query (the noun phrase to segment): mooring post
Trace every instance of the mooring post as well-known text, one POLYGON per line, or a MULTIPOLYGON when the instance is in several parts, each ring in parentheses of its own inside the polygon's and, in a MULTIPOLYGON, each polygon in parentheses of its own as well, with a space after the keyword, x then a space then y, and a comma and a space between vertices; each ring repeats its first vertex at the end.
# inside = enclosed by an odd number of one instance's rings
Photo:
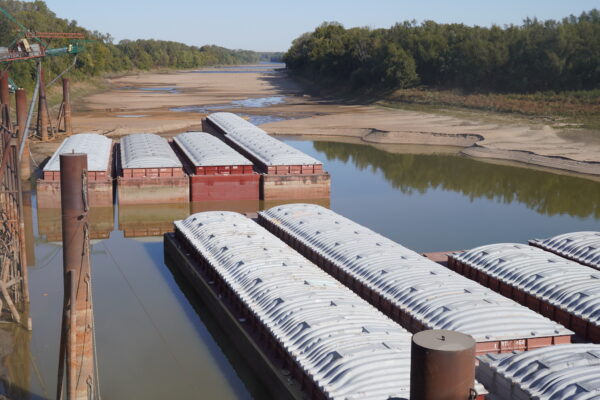
POLYGON ((90 256, 88 222, 87 185, 87 154, 70 153, 60 155, 61 206, 64 274, 64 302, 59 361, 59 368, 57 398, 62 398, 63 373, 66 363, 67 400, 97 399, 94 363, 94 326, 92 298, 90 256))
POLYGON ((64 131, 67 136, 72 135, 72 124, 71 117, 72 113, 70 99, 70 86, 68 78, 63 78, 62 82, 63 86, 63 109, 64 131))
POLYGON ((49 140, 48 131, 48 112, 46 98, 44 78, 44 70, 40 68, 39 91, 38 116, 38 122, 37 126, 38 134, 43 142, 49 140))
POLYGON ((24 89, 17 89, 15 92, 16 114, 17 118, 18 134, 18 143, 24 142, 23 152, 20 159, 20 175, 21 179, 28 179, 31 174, 31 169, 28 134, 25 131, 27 116, 27 104, 26 93, 24 89))
POLYGON ((425 330, 413 335, 411 350, 411 365, 410 396, 411 400, 465 400, 473 398, 474 393, 475 369, 475 342, 472 337, 458 332, 446 330, 425 330))
POLYGON ((10 130, 12 129, 10 118, 10 107, 9 84, 9 75, 7 71, 0 71, 0 102, 2 125, 6 127, 10 130))

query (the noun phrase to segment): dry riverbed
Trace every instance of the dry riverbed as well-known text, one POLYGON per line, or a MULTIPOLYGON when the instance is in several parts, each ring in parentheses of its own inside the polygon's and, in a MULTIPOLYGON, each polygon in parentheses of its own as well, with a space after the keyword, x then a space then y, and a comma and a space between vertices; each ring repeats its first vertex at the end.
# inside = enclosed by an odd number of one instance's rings
MULTIPOLYGON (((310 97, 283 73, 259 66, 255 72, 247 67, 216 69, 162 73, 143 73, 108 80, 109 90, 86 97, 75 105, 73 125, 76 132, 96 132, 115 138, 135 132, 152 132, 168 136, 182 131, 200 129, 200 119, 210 112, 229 111, 256 118, 262 116, 278 118, 261 126, 270 134, 342 137, 352 137, 371 144, 424 144, 462 147, 463 154, 475 157, 517 161, 534 165, 588 174, 600 175, 600 140, 593 139, 594 135, 571 132, 567 134, 559 128, 508 116, 490 118, 487 113, 472 113, 467 117, 441 113, 434 113, 369 105, 350 105, 339 102, 310 97), (246 99, 262 99, 256 102, 246 103, 246 99)), ((32 145, 35 160, 39 162, 52 153, 59 143, 37 144, 32 145)))

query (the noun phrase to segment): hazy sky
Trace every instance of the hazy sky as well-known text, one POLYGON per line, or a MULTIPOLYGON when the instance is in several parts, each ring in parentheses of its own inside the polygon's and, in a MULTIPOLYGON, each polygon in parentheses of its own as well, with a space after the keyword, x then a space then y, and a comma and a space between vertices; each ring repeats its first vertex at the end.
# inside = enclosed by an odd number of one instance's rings
POLYGON ((559 19, 570 14, 578 15, 593 8, 600 8, 600 1, 596 0, 439 0, 406 1, 402 0, 230 0, 202 1, 168 0, 90 1, 46 0, 49 7, 61 18, 74 19, 85 28, 111 34, 116 40, 148 38, 178 41, 192 45, 215 44, 230 48, 239 48, 263 51, 286 51, 293 39, 301 34, 312 30, 324 21, 339 21, 347 27, 368 26, 373 28, 388 27, 399 21, 415 19, 419 22, 429 19, 438 22, 461 22, 469 25, 518 24, 527 16, 542 19, 559 19))

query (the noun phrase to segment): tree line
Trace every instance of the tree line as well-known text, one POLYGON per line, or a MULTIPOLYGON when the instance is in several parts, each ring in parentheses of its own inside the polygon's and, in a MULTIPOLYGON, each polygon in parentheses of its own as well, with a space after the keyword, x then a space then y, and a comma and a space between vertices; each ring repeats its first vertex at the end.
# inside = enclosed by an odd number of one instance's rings
POLYGON ((327 22, 295 39, 283 58, 292 73, 326 85, 349 85, 353 88, 373 87, 395 89, 423 85, 441 88, 457 88, 473 91, 528 93, 542 91, 586 90, 600 88, 600 10, 594 9, 577 17, 572 15, 559 21, 527 19, 520 25, 483 27, 460 24, 439 24, 432 21, 398 23, 388 29, 351 28, 347 29, 337 22, 327 22))
MULTIPOLYGON (((9 12, 17 21, 33 31, 44 32, 72 32, 85 34, 87 41, 81 43, 86 50, 78 54, 75 67, 69 73, 72 78, 79 79, 111 73, 133 70, 146 70, 164 68, 185 69, 216 65, 253 63, 265 60, 281 58, 281 53, 262 53, 245 50, 232 50, 213 45, 191 46, 179 42, 156 40, 125 40, 115 43, 111 35, 89 30, 79 26, 76 21, 58 18, 48 7, 44 1, 36 1, 30 2, 10 0, 0 0, 0 6, 9 12)), ((19 86, 31 88, 35 79, 35 62, 12 62, 9 69, 12 77, 19 86)), ((55 57, 45 57, 43 61, 46 74, 49 78, 55 76, 70 66, 73 61, 73 56, 57 56, 55 57)), ((7 20, 5 16, 0 15, 0 46, 7 46, 20 34, 15 30, 17 26, 7 20)), ((72 41, 52 39, 48 42, 52 48, 66 47, 72 41)), ((1 63, 0 68, 6 68, 1 63)))

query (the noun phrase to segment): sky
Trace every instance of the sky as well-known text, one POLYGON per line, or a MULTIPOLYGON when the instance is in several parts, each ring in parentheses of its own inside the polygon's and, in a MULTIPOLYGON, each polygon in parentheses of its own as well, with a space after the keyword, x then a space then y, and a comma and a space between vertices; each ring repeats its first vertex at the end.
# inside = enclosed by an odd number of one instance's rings
POLYGON ((423 0, 419 1, 389 0, 224 0, 209 1, 163 0, 107 0, 99 1, 45 0, 49 7, 59 17, 77 21, 79 25, 88 29, 108 33, 118 41, 124 39, 156 39, 177 41, 192 45, 214 44, 233 49, 246 49, 260 51, 284 51, 288 49, 293 39, 305 32, 309 32, 325 21, 339 21, 346 27, 365 26, 373 28, 391 27, 394 23, 413 19, 419 22, 430 20, 442 23, 460 23, 483 26, 513 24, 519 24, 527 17, 542 19, 560 19, 571 14, 578 15, 582 12, 600 7, 600 0, 501 0, 497 1, 479 0, 423 0))

